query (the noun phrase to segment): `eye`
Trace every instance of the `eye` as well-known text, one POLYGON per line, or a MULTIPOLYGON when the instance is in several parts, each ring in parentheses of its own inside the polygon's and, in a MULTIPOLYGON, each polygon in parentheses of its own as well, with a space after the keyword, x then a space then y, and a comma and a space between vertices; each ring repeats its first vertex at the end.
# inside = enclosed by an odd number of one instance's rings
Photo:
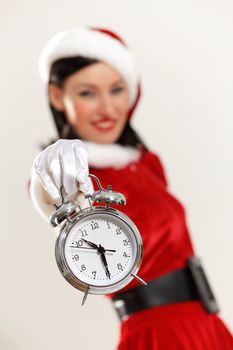
POLYGON ((118 87, 114 87, 111 91, 112 94, 118 94, 124 91, 125 91, 125 87, 123 86, 116 86, 118 87))
POLYGON ((79 92, 78 91, 78 95, 82 97, 90 97, 94 96, 94 92, 93 92, 89 90, 84 90, 79 92))

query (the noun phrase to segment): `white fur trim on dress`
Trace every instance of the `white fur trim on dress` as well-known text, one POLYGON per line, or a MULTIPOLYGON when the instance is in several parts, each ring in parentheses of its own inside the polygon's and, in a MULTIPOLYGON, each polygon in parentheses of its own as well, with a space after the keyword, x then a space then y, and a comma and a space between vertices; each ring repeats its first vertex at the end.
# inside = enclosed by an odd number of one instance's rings
POLYGON ((73 57, 78 55, 99 60, 105 62, 117 70, 123 77, 129 89, 130 101, 130 106, 132 106, 136 100, 138 85, 138 71, 136 67, 136 63, 134 57, 128 48, 119 41, 102 32, 83 27, 74 27, 58 33, 47 43, 43 50, 39 59, 39 70, 42 81, 48 83, 51 65, 57 60, 62 58, 73 57))
POLYGON ((140 151, 132 147, 127 146, 122 146, 118 144, 98 144, 90 142, 83 141, 87 148, 88 152, 88 162, 90 167, 101 168, 112 167, 117 169, 122 168, 126 166, 131 163, 139 161, 140 155, 140 151))

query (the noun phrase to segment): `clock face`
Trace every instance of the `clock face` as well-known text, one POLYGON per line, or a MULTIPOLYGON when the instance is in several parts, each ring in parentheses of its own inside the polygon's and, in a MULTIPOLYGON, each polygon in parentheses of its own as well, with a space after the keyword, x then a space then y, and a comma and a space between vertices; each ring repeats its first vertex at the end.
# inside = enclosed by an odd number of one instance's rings
POLYGON ((69 231, 66 237, 64 247, 64 254, 66 262, 75 277, 82 282, 91 286, 97 286, 104 287, 116 284, 132 273, 139 251, 138 241, 134 232, 127 222, 116 216, 106 213, 97 212, 89 215, 77 221, 69 231))

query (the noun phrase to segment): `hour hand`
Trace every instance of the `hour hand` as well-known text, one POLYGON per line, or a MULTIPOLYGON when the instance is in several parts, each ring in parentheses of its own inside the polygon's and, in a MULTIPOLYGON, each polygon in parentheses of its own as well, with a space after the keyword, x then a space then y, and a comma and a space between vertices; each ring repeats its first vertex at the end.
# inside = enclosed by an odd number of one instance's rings
POLYGON ((82 242, 83 241, 91 247, 97 249, 97 251, 99 247, 98 246, 98 245, 92 242, 82 238, 82 242))

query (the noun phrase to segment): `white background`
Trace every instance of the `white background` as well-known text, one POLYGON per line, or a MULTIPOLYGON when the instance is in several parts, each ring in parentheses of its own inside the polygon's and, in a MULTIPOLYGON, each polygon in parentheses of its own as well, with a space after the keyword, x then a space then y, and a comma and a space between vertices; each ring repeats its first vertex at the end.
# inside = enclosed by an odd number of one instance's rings
POLYGON ((89 296, 85 307, 80 306, 82 295, 64 281, 55 264, 54 253, 55 236, 50 228, 36 213, 27 196, 26 185, 32 162, 39 149, 39 142, 46 142, 56 134, 47 107, 44 91, 37 74, 37 59, 44 44, 57 31, 73 25, 88 25, 112 28, 126 39, 137 58, 143 82, 143 98, 132 123, 150 147, 160 155, 165 166, 171 190, 186 206, 189 224, 196 250, 203 260, 222 309, 221 316, 231 329, 233 328, 233 291, 232 268, 233 222, 232 218, 233 190, 233 140, 232 136, 233 114, 233 2, 229 0, 165 0, 161 1, 109 0, 65 0, 15 1, 0 2, 0 54, 1 168, 1 229, 0 256, 1 276, 0 299, 0 350, 50 350, 77 349, 86 350, 95 349, 110 350, 116 348, 118 333, 118 322, 109 301, 101 297, 89 296))

